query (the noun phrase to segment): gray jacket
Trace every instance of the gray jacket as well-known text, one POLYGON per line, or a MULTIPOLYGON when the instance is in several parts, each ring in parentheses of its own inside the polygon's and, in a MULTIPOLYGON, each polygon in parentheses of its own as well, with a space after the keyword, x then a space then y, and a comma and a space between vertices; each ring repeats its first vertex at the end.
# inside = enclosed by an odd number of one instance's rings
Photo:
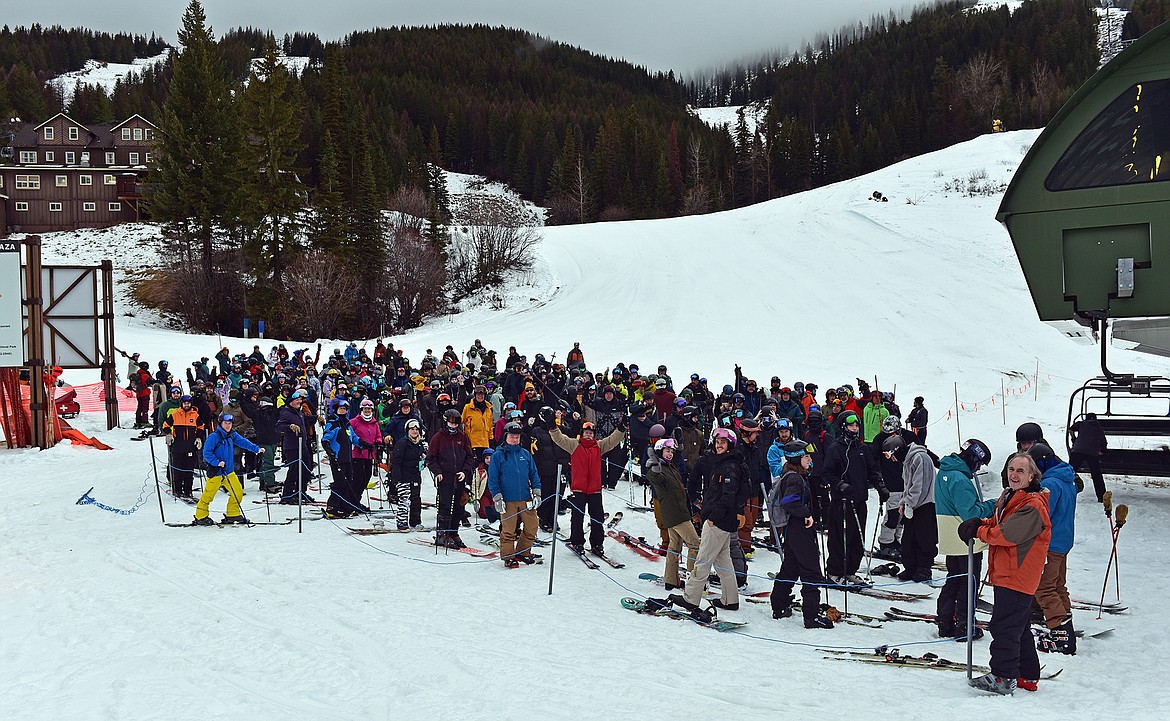
POLYGON ((911 443, 903 464, 903 475, 904 489, 901 502, 908 509, 916 509, 928 503, 934 503, 934 483, 936 472, 932 459, 924 446, 917 443, 911 443))

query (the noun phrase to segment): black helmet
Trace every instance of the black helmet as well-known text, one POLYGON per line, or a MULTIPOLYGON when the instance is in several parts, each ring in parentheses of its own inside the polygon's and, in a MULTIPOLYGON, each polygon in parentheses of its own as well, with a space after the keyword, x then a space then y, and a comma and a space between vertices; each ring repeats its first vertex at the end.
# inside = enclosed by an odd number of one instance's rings
POLYGON ((746 402, 746 397, 743 393, 737 392, 732 397, 733 402, 746 402))
POLYGON ((538 412, 538 418, 545 424, 551 423, 555 421, 555 413, 554 409, 548 406, 542 406, 538 412))
POLYGON ((692 405, 686 405, 678 412, 681 418, 690 422, 696 421, 698 417, 698 408, 692 405))
POLYGON ((981 466, 989 465, 991 460, 991 452, 987 445, 978 439, 969 439, 964 443, 959 455, 960 459, 964 461, 970 470, 974 472, 981 466))
POLYGON ((1016 431, 1016 439, 1017 443, 1029 442, 1034 443, 1043 440, 1043 432, 1040 426, 1033 422, 1028 422, 1020 425, 1016 431))
POLYGON ((904 459, 906 451, 907 445, 901 435, 895 434, 886 438, 882 445, 882 452, 889 458, 900 460, 904 459))
POLYGON ((143 370, 148 370, 149 368, 149 363, 145 361, 143 361, 138 363, 138 367, 143 370))
POLYGON ((1056 455, 1052 448, 1043 442, 1037 442, 1032 445, 1028 452, 1029 456, 1033 459, 1041 473, 1045 472, 1060 460, 1056 455))
POLYGON ((522 425, 518 422, 512 421, 504 425, 503 430, 505 434, 522 434, 522 425))
POLYGON ((462 420, 460 412, 454 408, 450 408, 445 411, 443 415, 444 422, 450 423, 451 422, 460 423, 462 420))

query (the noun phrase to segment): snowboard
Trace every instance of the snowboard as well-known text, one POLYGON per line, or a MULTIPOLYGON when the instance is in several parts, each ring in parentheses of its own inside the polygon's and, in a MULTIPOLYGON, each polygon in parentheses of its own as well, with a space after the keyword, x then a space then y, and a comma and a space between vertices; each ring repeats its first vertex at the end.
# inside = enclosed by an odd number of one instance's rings
POLYGON ((647 609, 645 600, 629 597, 621 598, 621 603, 624 608, 646 615, 666 617, 678 620, 688 620, 702 626, 722 632, 733 631, 748 625, 747 622, 737 622, 715 619, 710 623, 703 623, 682 612, 669 608, 662 608, 655 610, 647 609))

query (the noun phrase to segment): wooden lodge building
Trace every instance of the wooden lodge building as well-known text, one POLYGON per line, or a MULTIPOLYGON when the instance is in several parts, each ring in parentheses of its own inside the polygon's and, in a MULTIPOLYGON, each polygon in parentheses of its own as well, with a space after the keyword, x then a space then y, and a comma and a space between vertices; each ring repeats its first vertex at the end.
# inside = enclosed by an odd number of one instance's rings
POLYGON ((40 124, 25 123, 15 126, 10 144, 0 147, 0 237, 11 232, 33 233, 104 227, 142 219, 142 186, 144 177, 153 163, 156 126, 137 114, 117 124, 85 126, 60 113, 40 124))

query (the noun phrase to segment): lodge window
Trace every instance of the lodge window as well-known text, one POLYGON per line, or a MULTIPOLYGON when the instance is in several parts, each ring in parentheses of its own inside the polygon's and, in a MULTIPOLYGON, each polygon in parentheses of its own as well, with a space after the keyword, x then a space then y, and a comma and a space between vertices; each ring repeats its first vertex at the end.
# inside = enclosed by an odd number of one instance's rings
POLYGON ((90 212, 96 212, 96 202, 83 202, 83 211, 90 212))
POLYGON ((74 141, 79 140, 79 132, 77 127, 70 127, 68 130, 68 136, 69 140, 74 141))
POLYGON ((148 128, 144 130, 144 136, 146 140, 154 140, 154 133, 153 129, 148 128))
POLYGON ((133 128, 133 139, 140 142, 143 138, 142 128, 133 128))
POLYGON ((109 211, 114 212, 119 212, 121 209, 121 202, 112 202, 108 204, 109 211))
POLYGON ((139 164, 139 159, 140 155, 136 152, 130 152, 129 155, 129 164, 134 166, 139 164))
POLYGON ((87 175, 79 175, 79 185, 84 186, 92 186, 92 175, 85 174, 87 175))
POLYGON ((68 165, 74 165, 76 161, 76 153, 73 151, 65 151, 65 163, 68 165))
POLYGON ((127 141, 131 139, 131 128, 122 128, 121 132, 121 136, 122 140, 127 141))
POLYGON ((115 176, 111 174, 104 174, 103 177, 103 184, 108 185, 115 185, 116 181, 115 176))
POLYGON ((49 202, 49 212, 62 212, 63 207, 61 202, 49 202))
POLYGON ((51 163, 55 161, 55 153, 52 151, 45 151, 44 155, 44 159, 45 163, 51 163))
POLYGON ((149 164, 153 162, 152 152, 146 152, 145 155, 145 164, 149 164))
POLYGON ((1083 131, 1070 143, 1045 180, 1045 188, 1052 191, 1140 184, 1170 179, 1170 80, 1156 80, 1135 84, 1119 95, 1087 125, 1083 131))
POLYGON ((25 190, 40 190, 40 175, 16 175, 15 177, 16 189, 25 190))
POLYGON ((116 160, 115 152, 105 152, 105 161, 106 165, 114 165, 116 160))
POLYGON ((29 210, 29 206, 28 202, 22 201, 16 201, 15 204, 15 211, 26 212, 29 210))
POLYGON ((43 128, 43 134, 44 140, 49 141, 54 140, 54 128, 50 126, 43 128))
POLYGON ((56 187, 67 187, 68 183, 68 177, 65 175, 55 175, 55 183, 56 187))
POLYGON ((37 160, 37 153, 34 151, 20 151, 20 164, 36 164, 37 160))

